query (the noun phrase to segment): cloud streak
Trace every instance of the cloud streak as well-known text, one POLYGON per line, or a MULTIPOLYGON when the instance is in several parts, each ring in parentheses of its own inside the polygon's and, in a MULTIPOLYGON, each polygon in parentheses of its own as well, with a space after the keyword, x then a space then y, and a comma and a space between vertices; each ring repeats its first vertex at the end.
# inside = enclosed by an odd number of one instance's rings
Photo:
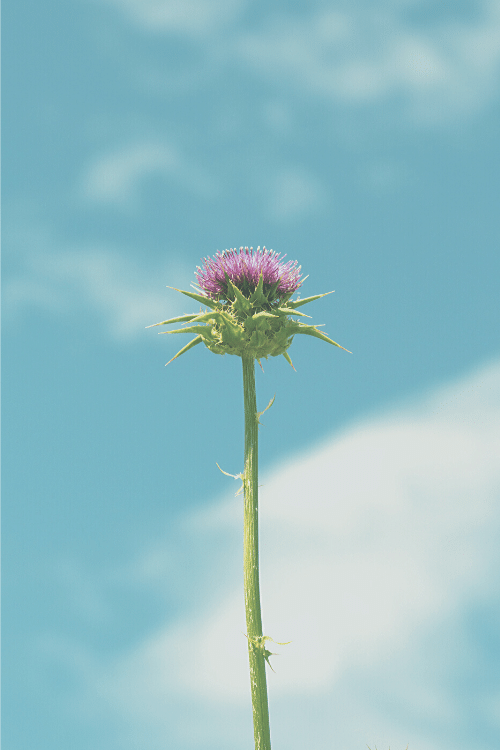
POLYGON ((345 12, 321 9, 313 11, 305 18, 282 17, 263 23, 259 31, 242 34, 238 47, 250 66, 259 72, 287 86, 350 107, 356 107, 394 101, 403 96, 405 116, 416 123, 449 121, 450 117, 481 109, 498 95, 497 75, 500 64, 500 6, 496 1, 479 4, 482 12, 476 22, 458 23, 451 14, 449 20, 420 27, 404 18, 405 8, 386 3, 375 7, 360 3, 345 12))
POLYGON ((463 21, 453 6, 436 20, 431 19, 422 3, 359 2, 328 7, 322 2, 312 3, 300 14, 275 8, 250 26, 243 18, 244 3, 233 0, 174 2, 170 0, 105 0, 111 2, 137 24, 156 33, 170 32, 195 38, 204 54, 204 69, 208 59, 216 59, 225 67, 239 65, 264 78, 267 86, 274 83, 281 96, 284 91, 325 100, 354 111, 381 103, 395 105, 407 120, 415 124, 449 123, 455 117, 482 111, 498 96, 498 73, 500 65, 500 5, 497 0, 487 0, 469 4, 473 17, 463 21), (412 18, 411 11, 420 9, 420 22, 412 18))
MULTIPOLYGON (((298 455, 262 478, 261 504, 264 631, 279 641, 293 641, 289 646, 276 646, 275 669, 269 680, 277 734, 288 739, 284 746, 297 749, 314 736, 315 747, 331 747, 333 740, 352 750, 361 742, 406 742, 430 750, 473 747, 494 748, 483 738, 500 729, 500 718, 495 708, 500 686, 494 679, 488 686, 469 664, 483 644, 462 628, 463 619, 494 605, 500 552, 500 463, 500 362, 496 362, 407 406, 356 424, 305 455, 298 455), (466 693, 454 676, 458 667, 471 670, 466 693), (463 700, 469 703, 469 724, 463 725, 463 700), (324 707, 311 727, 313 708, 324 707), (473 735, 479 723, 484 729, 484 737, 473 735)), ((102 700, 137 731, 146 725, 159 746, 166 730, 179 747, 245 747, 240 734, 228 739, 217 720, 227 713, 235 727, 244 727, 248 699, 244 615, 238 563, 224 571, 220 560, 232 558, 233 541, 241 532, 241 503, 231 497, 185 520, 174 532, 179 549, 206 552, 199 570, 203 590, 214 590, 211 604, 178 616, 177 622, 150 634, 88 681, 89 701, 102 700), (203 741, 191 742, 185 720, 194 710, 204 728, 203 741)), ((170 578, 151 569, 152 558, 162 567, 160 549, 170 547, 166 539, 155 553, 151 548, 134 567, 156 581, 170 578)), ((178 585, 185 561, 169 577, 178 585)))
POLYGON ((158 33, 165 31, 197 36, 225 27, 230 24, 246 4, 241 0, 102 0, 108 4, 116 6, 121 11, 133 22, 152 32, 158 33))
POLYGON ((15 241, 15 267, 5 275, 3 300, 6 324, 11 324, 22 316, 43 312, 73 321, 76 315, 81 324, 91 320, 94 315, 101 319, 100 330, 104 330, 114 340, 123 342, 139 338, 148 339, 145 327, 150 324, 182 313, 179 300, 165 288, 167 283, 171 286, 189 284, 192 273, 188 272, 180 258, 157 268, 150 268, 152 263, 126 256, 107 246, 91 245, 54 250, 55 241, 46 250, 40 246, 41 237, 34 232, 29 243, 27 237, 18 237, 15 241))
POLYGON ((302 169, 291 167, 278 170, 274 178, 269 180, 265 189, 267 200, 265 206, 271 218, 282 223, 299 219, 321 210, 325 203, 325 189, 313 175, 302 169))
POLYGON ((139 198, 139 186, 154 175, 159 175, 166 181, 181 187, 189 192, 207 197, 212 195, 217 191, 214 181, 200 169, 181 155, 177 149, 165 144, 147 141, 133 143, 98 157, 88 166, 83 176, 81 190, 83 197, 89 201, 115 205, 129 208, 137 205, 139 198))

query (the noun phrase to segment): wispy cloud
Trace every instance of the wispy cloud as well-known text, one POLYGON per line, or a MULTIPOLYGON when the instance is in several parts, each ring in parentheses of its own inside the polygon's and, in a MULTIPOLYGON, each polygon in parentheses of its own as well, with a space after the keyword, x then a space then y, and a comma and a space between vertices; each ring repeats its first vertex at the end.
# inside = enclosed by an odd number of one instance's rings
POLYGON ((180 295, 167 291, 166 286, 190 285, 192 270, 188 271, 180 256, 155 268, 143 258, 136 258, 104 245, 61 247, 61 243, 42 239, 35 229, 29 235, 25 233, 12 240, 12 268, 5 272, 3 298, 5 324, 22 316, 42 311, 73 320, 73 316, 78 316, 80 320, 92 321, 94 315, 101 319, 100 329, 116 340, 125 341, 141 335, 146 341, 145 325, 182 313, 180 295))
POLYGON ((374 4, 369 2, 339 3, 333 8, 322 2, 312 2, 300 13, 273 6, 269 11, 263 10, 260 19, 249 25, 241 12, 246 5, 240 0, 102 0, 112 3, 136 23, 154 32, 174 31, 190 36, 196 34, 205 62, 215 57, 227 66, 244 65, 265 79, 267 88, 273 81, 280 92, 287 91, 308 97, 313 96, 352 110, 380 104, 392 104, 413 124, 449 123, 454 118, 483 110, 499 95, 498 74, 500 64, 500 5, 498 0, 479 0, 470 4, 472 17, 464 19, 453 5, 434 19, 423 2, 395 3, 388 0, 374 4))
MULTIPOLYGON (((121 210, 134 210, 139 206, 148 179, 159 176, 193 194, 212 199, 219 194, 220 185, 198 166, 183 156, 178 149, 152 142, 137 142, 97 157, 85 168, 80 187, 80 195, 88 202, 115 206, 121 210)), ((291 165, 281 168, 277 167, 271 171, 268 177, 263 176, 263 169, 259 169, 254 182, 254 191, 264 201, 263 210, 275 221, 286 221, 302 218, 320 209, 324 205, 325 191, 317 178, 306 169, 291 165)))
POLYGON ((265 195, 266 201, 265 208, 273 219, 280 221, 289 221, 295 219, 300 219, 322 208, 325 200, 325 190, 320 185, 319 181, 306 170, 290 167, 286 169, 278 170, 271 179, 265 181, 265 195))
POLYGON ((243 0, 101 0, 109 4, 114 5, 124 12, 131 20, 154 32, 168 31, 194 35, 203 35, 214 30, 229 25, 246 4, 243 0))
POLYGON ((84 197, 90 201, 121 206, 127 209, 136 205, 139 200, 139 188, 148 178, 158 175, 192 193, 206 197, 216 193, 216 186, 213 180, 202 170, 181 154, 179 150, 170 145, 147 141, 133 143, 107 153, 96 158, 87 167, 82 178, 81 191, 84 197))
POLYGON ((254 69, 290 88, 299 88, 303 93, 314 94, 351 107, 394 101, 403 96, 405 113, 411 120, 433 122, 482 108, 498 95, 498 71, 500 64, 500 4, 494 1, 477 4, 480 10, 478 20, 459 23, 455 19, 451 5, 448 19, 420 26, 406 19, 404 5, 359 3, 344 11, 327 9, 313 10, 305 17, 283 16, 263 23, 259 31, 243 33, 237 44, 240 52, 254 69))
MULTIPOLYGON (((266 633, 279 641, 293 641, 289 646, 276 646, 275 673, 269 679, 277 733, 287 737, 284 747, 299 748, 312 736, 314 747, 330 747, 334 739, 350 750, 366 741, 410 743, 431 750, 450 750, 494 747, 474 734, 479 723, 487 733, 500 730, 496 706, 500 684, 475 673, 473 653, 488 646, 462 624, 495 602, 500 551, 500 463, 500 365, 499 361, 432 393, 414 405, 359 423, 302 456, 298 455, 262 478, 261 498, 263 602, 266 633), (455 678, 457 668, 470 673, 465 694, 455 678), (467 701, 470 724, 463 724, 463 701, 467 701)), ((193 553, 203 544, 207 552, 199 572, 208 591, 217 580, 212 605, 180 616, 178 621, 139 641, 134 648, 95 672, 89 684, 89 701, 105 701, 136 733, 148 728, 148 747, 160 748, 165 730, 178 747, 245 747, 240 735, 248 700, 244 619, 239 566, 221 573, 219 560, 232 558, 233 539, 241 533, 241 503, 232 497, 186 520, 175 532, 176 545, 193 553), (232 735, 224 733, 219 722, 226 711, 231 715, 232 735), (220 588, 220 575, 227 579, 226 590, 220 588), (200 732, 198 745, 189 733, 200 732), (198 718, 193 725, 188 719, 195 711, 198 718)), ((169 576, 151 574, 151 560, 162 566, 162 556, 148 549, 135 574, 164 585, 169 576)), ((180 563, 169 579, 177 586, 188 566, 180 563)))

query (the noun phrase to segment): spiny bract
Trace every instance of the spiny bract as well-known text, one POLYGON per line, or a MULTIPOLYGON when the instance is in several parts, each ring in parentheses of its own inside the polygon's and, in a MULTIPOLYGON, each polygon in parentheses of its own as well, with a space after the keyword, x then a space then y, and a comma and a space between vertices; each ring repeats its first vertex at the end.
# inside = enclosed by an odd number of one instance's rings
POLYGON ((303 299, 291 300, 292 294, 303 284, 297 261, 282 262, 279 255, 271 250, 242 247, 238 250, 232 249, 217 253, 214 258, 204 258, 202 268, 198 267, 196 273, 199 289, 196 293, 175 289, 183 294, 205 305, 210 310, 169 319, 153 325, 166 325, 176 323, 191 324, 167 333, 196 333, 195 337, 172 358, 169 363, 199 343, 204 343, 209 350, 217 354, 231 354, 239 356, 250 356, 258 360, 272 356, 282 355, 292 364, 287 351, 295 334, 305 334, 313 336, 344 349, 316 327, 293 319, 293 317, 309 317, 295 309, 332 292, 303 299))

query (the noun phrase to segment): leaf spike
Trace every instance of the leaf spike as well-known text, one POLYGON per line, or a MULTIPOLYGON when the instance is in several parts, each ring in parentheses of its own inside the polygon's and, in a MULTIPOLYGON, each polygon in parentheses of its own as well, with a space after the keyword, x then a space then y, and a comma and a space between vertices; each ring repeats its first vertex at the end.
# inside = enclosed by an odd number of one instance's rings
POLYGON ((295 308, 316 300, 334 292, 336 290, 331 290, 333 291, 317 295, 306 298, 288 302, 288 305, 295 308))
POLYGON ((271 299, 273 298, 280 283, 282 277, 280 277, 272 286, 269 290, 267 296, 267 297, 271 299))
POLYGON ((239 288, 235 285, 231 279, 228 279, 229 283, 228 287, 233 291, 235 301, 239 302, 243 310, 250 310, 250 301, 242 293, 239 288))
POLYGON ((271 399, 268 404, 263 411, 259 412, 257 412, 257 420, 260 425, 260 418, 273 404, 275 400, 276 394, 271 398, 271 399))
POLYGON ((197 316, 196 312, 195 314, 189 314, 177 317, 154 324, 145 327, 148 328, 155 327, 155 326, 171 324, 171 323, 186 322, 193 320, 197 316))
POLYGON ((214 309, 218 309, 219 303, 213 300, 208 297, 190 292, 171 287, 167 285, 167 287, 179 292, 205 305, 214 309))
POLYGON ((284 314, 288 314, 298 316, 311 318, 311 316, 309 316, 301 312, 298 312, 291 308, 289 308, 281 306, 282 307, 274 308, 278 311, 284 314))
POLYGON ((313 336, 332 344, 352 354, 352 352, 343 347, 339 344, 331 339, 325 334, 311 326, 302 326, 295 331, 294 335, 299 334, 304 334, 313 336))
POLYGON ((165 366, 166 366, 193 347, 202 342, 202 336, 198 336, 189 343, 184 347, 168 362, 167 362, 165 366))
POLYGON ((221 468, 217 462, 216 463, 216 464, 220 471, 224 474, 235 479, 241 479, 243 478, 241 473, 236 475, 234 475, 223 470, 221 468))
POLYGON ((217 311, 208 311, 210 312, 203 313, 203 312, 195 316, 191 322, 194 323, 207 321, 212 319, 219 320, 225 315, 221 312, 217 311))
POLYGON ((263 296, 263 283, 264 283, 262 270, 259 276, 259 280, 256 288, 252 295, 250 297, 250 302, 254 302, 263 296))
POLYGON ((192 326, 189 326, 185 328, 178 329, 171 331, 164 331, 158 333, 161 334, 168 334, 191 333, 205 333, 207 330, 207 326, 203 325, 196 325, 192 326))

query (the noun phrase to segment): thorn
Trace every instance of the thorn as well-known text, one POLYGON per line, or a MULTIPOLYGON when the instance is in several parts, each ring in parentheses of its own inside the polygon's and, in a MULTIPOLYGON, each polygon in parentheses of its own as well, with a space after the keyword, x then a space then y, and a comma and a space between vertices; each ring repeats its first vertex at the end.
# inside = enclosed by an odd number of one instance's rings
POLYGON ((243 479, 243 475, 241 473, 237 475, 234 475, 227 472, 221 469, 221 468, 216 461, 216 464, 219 469, 222 473, 235 479, 243 479))

